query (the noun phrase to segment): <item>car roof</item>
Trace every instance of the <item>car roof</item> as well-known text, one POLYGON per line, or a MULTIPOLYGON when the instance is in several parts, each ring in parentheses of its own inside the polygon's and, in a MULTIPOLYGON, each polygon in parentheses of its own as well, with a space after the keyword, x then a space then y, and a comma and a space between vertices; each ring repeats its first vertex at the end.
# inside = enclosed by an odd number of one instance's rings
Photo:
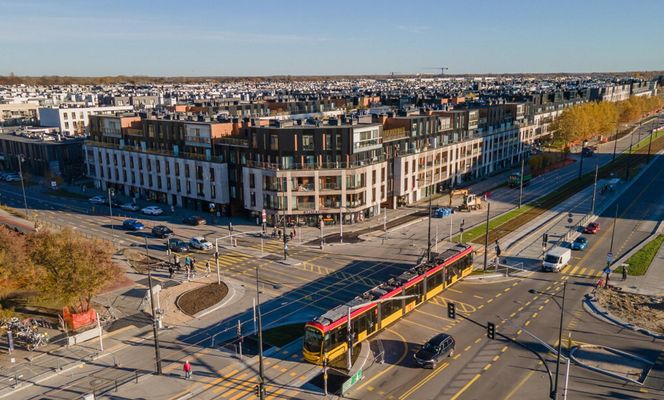
POLYGON ((139 222, 135 219, 128 219, 124 221, 126 223, 139 222))
POLYGON ((580 236, 576 238, 575 241, 587 241, 587 238, 583 236, 580 236))
POLYGON ((205 240, 205 238, 201 236, 195 236, 197 237, 192 237, 193 240, 201 241, 205 240))
POLYGON ((428 343, 430 343, 434 345, 439 345, 443 342, 448 338, 451 338, 451 335, 445 333, 441 333, 429 339, 428 343))

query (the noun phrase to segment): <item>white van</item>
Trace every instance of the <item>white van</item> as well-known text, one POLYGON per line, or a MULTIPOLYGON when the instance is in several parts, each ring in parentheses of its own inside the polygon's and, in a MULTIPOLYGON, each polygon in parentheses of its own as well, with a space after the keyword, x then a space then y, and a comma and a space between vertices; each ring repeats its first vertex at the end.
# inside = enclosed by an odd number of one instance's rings
POLYGON ((546 253, 543 262, 542 269, 545 271, 558 272, 568 264, 571 258, 571 250, 567 248, 559 247, 554 247, 546 253))

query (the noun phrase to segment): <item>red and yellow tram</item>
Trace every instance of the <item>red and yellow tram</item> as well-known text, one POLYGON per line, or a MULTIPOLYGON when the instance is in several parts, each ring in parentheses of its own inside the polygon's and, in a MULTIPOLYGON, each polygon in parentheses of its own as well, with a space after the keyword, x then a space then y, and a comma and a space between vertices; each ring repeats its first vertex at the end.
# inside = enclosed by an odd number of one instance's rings
POLYGON ((434 253, 431 262, 424 262, 369 290, 347 303, 338 306, 305 325, 303 352, 306 361, 320 365, 325 357, 331 361, 346 353, 348 348, 347 333, 347 308, 378 300, 385 300, 392 297, 415 296, 407 299, 388 300, 361 307, 351 313, 351 330, 354 334, 353 346, 390 325, 423 303, 442 292, 446 288, 472 271, 473 247, 466 244, 456 244, 440 253, 434 253))

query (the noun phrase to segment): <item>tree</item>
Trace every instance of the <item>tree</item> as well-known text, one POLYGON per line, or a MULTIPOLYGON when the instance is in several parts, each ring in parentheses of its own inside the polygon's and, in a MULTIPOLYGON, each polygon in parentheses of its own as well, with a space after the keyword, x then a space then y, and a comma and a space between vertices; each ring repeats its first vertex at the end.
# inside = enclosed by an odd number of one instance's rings
POLYGON ((39 274, 34 265, 28 257, 26 252, 27 246, 26 237, 3 226, 0 226, 0 296, 4 296, 16 290, 24 290, 33 288, 35 283, 39 280, 39 274))
POLYGON ((79 312, 83 312, 89 309, 91 299, 110 283, 114 282, 121 272, 111 261, 112 252, 111 247, 98 239, 90 240, 82 238, 69 229, 58 232, 50 232, 46 231, 31 235, 28 240, 30 249, 29 258, 44 271, 38 286, 46 298, 56 301, 60 304, 72 306, 79 312))

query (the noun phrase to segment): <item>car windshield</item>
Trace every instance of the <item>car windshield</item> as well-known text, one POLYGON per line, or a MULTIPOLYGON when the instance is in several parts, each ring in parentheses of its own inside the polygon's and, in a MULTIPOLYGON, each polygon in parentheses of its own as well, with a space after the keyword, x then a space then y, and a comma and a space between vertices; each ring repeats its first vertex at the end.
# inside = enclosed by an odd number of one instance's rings
POLYGON ((424 345, 423 349, 428 352, 435 353, 438 351, 438 346, 435 345, 429 342, 428 342, 424 345))
POLYGON ((549 263, 556 264, 559 262, 560 258, 557 256, 547 254, 544 260, 545 262, 549 263))
POLYGON ((575 241, 575 242, 580 243, 585 243, 586 241, 586 239, 584 238, 577 238, 575 241))
POLYGON ((322 348, 322 343, 323 337, 320 331, 314 328, 307 327, 305 331, 304 340, 304 347, 307 351, 315 353, 320 353, 322 348))

